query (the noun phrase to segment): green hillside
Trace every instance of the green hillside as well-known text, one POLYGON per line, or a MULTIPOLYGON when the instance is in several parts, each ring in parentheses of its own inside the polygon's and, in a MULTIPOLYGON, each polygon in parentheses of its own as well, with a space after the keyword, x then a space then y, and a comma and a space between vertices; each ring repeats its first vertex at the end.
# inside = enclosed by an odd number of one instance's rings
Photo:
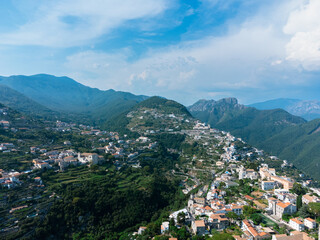
POLYGON ((20 112, 24 113, 28 113, 29 115, 44 116, 48 117, 56 114, 58 114, 53 111, 36 102, 20 93, 14 90, 9 87, 0 84, 0 103, 1 103, 20 112))
POLYGON ((320 179, 320 121, 319 119, 308 122, 302 118, 290 114, 282 109, 264 110, 259 110, 239 104, 235 99, 223 99, 218 101, 208 100, 210 101, 202 100, 189 107, 189 111, 197 118, 208 123, 213 127, 230 132, 234 135, 242 138, 250 144, 265 150, 272 154, 276 155, 293 163, 297 167, 316 179, 320 179))
MULTIPOLYGON (((56 77, 51 75, 39 74, 40 75, 26 76, 20 76, 0 77, 0 84, 4 85, 12 89, 39 104, 44 106, 49 109, 62 113, 75 114, 83 114, 95 122, 101 122, 133 106, 148 97, 142 96, 137 96, 130 93, 111 90, 103 91, 98 89, 85 86, 67 77, 56 77)), ((25 107, 18 104, 17 107, 21 109, 25 107)))
POLYGON ((176 130, 183 128, 191 128, 192 117, 186 107, 174 101, 159 97, 155 96, 156 97, 151 97, 146 100, 141 102, 130 109, 112 118, 105 123, 104 127, 109 130, 127 134, 138 133, 140 134, 145 131, 150 130, 169 131, 169 129, 176 130))
POLYGON ((273 154, 275 154, 284 159, 287 159, 294 163, 298 168, 315 177, 319 179, 320 177, 320 118, 312 121, 302 124, 285 129, 281 133, 277 134, 263 142, 262 145, 266 150, 273 154))

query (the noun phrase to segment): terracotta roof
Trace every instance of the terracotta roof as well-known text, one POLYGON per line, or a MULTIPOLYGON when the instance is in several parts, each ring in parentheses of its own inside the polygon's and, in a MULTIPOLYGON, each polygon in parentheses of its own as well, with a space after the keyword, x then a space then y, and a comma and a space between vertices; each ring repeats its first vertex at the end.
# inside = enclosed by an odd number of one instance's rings
POLYGON ((290 205, 292 204, 290 203, 286 203, 280 202, 276 204, 278 205, 276 206, 280 206, 281 208, 285 208, 289 206, 290 205))
POLYGON ((204 220, 196 220, 195 222, 195 226, 198 227, 205 227, 205 225, 204 220))
POLYGON ((306 218, 305 220, 307 220, 311 222, 315 222, 315 220, 310 218, 306 218))
POLYGON ((254 198, 248 195, 245 195, 244 197, 249 200, 253 200, 254 198))
POLYGON ((304 224, 299 220, 296 218, 294 218, 289 220, 292 221, 300 225, 304 224))

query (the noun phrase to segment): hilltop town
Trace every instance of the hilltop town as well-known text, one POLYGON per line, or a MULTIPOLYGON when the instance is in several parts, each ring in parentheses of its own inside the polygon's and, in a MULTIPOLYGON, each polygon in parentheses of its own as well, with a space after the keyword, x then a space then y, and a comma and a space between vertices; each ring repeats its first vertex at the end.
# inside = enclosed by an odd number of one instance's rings
MULTIPOLYGON (((68 193, 64 190, 70 185, 76 187, 89 181, 99 185, 116 179, 116 189, 126 189, 133 186, 138 189, 146 189, 153 180, 152 176, 161 175, 172 183, 172 196, 177 198, 152 222, 142 220, 144 224, 135 229, 124 222, 120 227, 132 229, 124 232, 125 239, 211 239, 235 239, 239 240, 264 239, 282 240, 289 239, 315 239, 318 235, 320 192, 317 184, 298 170, 286 160, 281 160, 249 145, 241 139, 233 136, 229 133, 212 128, 206 124, 194 119, 184 112, 174 112, 144 107, 125 114, 128 120, 126 127, 134 133, 125 134, 114 131, 107 131, 94 127, 81 124, 58 121, 45 123, 41 129, 48 136, 43 142, 35 141, 26 133, 39 134, 39 130, 28 125, 21 130, 14 127, 9 119, 2 125, 3 131, 12 134, 12 142, 0 143, 2 158, 19 155, 20 164, 8 162, 7 166, 17 166, 17 169, 9 168, 0 170, 2 191, 0 202, 2 210, 1 236, 6 237, 10 236, 33 235, 37 229, 43 227, 37 223, 38 219, 46 220, 55 205, 62 204, 68 193), (24 139, 16 139, 19 133, 23 134, 24 139)), ((88 221, 88 216, 79 215, 79 225, 88 221)), ((81 201, 81 197, 72 196, 71 205, 81 201)))

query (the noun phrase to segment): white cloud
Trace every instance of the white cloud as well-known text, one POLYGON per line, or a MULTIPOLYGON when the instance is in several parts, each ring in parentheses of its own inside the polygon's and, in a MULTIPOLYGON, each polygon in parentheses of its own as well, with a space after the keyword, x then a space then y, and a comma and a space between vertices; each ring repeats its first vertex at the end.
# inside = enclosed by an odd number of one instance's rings
POLYGON ((320 19, 319 15, 320 11, 320 0, 310 0, 301 4, 300 8, 296 10, 291 13, 286 24, 283 29, 284 33, 292 36, 290 40, 286 46, 287 56, 287 60, 295 61, 302 64, 303 67, 308 70, 320 70, 320 19))
POLYGON ((168 6, 169 2, 166 0, 120 0, 79 0, 75 1, 71 0, 58 1, 40 2, 33 19, 12 32, 0 34, 0 44, 17 45, 35 45, 57 47, 65 47, 82 45, 90 40, 94 39, 108 33, 115 28, 129 20, 145 18, 155 16, 163 12, 168 6))
POLYGON ((281 58, 284 54, 283 47, 285 43, 282 39, 277 38, 272 27, 256 27, 244 25, 242 29, 227 36, 221 37, 210 37, 200 40, 182 43, 175 46, 167 47, 156 50, 150 50, 144 58, 131 62, 127 61, 127 50, 114 54, 110 54, 92 51, 79 53, 69 57, 66 66, 68 70, 66 74, 74 77, 81 82, 106 89, 111 88, 119 90, 131 91, 139 94, 160 95, 177 99, 183 102, 191 103, 196 98, 212 97, 212 91, 217 96, 222 96, 233 91, 245 88, 263 88, 265 83, 260 79, 260 75, 267 71, 264 67, 269 66, 272 60, 281 58), (183 98, 176 95, 180 92, 184 92, 183 98), (108 67, 96 68, 95 65, 108 67), (187 98, 192 94, 192 99, 187 98), (79 75, 71 75, 75 72, 79 75))

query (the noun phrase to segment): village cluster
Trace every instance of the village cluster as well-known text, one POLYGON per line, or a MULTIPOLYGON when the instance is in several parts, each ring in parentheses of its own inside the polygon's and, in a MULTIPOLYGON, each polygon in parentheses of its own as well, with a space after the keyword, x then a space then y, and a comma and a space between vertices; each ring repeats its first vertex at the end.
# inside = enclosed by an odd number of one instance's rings
MULTIPOLYGON (((215 138, 220 141, 218 145, 224 143, 223 152, 220 161, 215 162, 216 168, 224 171, 216 173, 212 171, 214 179, 210 185, 202 188, 195 194, 191 194, 188 204, 185 208, 171 213, 168 220, 163 222, 161 226, 161 234, 170 236, 172 240, 178 239, 171 236, 170 232, 170 224, 175 223, 175 226, 179 228, 186 226, 189 232, 195 235, 210 235, 212 231, 222 231, 228 228, 232 225, 237 225, 241 231, 241 235, 234 235, 235 240, 258 240, 262 239, 283 240, 309 240, 314 239, 308 233, 317 231, 318 227, 316 220, 309 217, 305 218, 299 217, 292 217, 288 222, 282 219, 283 215, 291 215, 297 212, 297 199, 298 195, 290 191, 295 184, 295 180, 286 176, 278 175, 274 168, 269 168, 267 164, 262 162, 257 170, 245 168, 238 159, 244 155, 250 156, 254 153, 260 161, 263 159, 263 151, 253 148, 254 151, 238 152, 235 141, 244 141, 235 138, 228 133, 218 134, 218 131, 213 129, 206 125, 198 122, 192 130, 186 130, 183 132, 197 139, 201 139, 202 136, 215 133, 215 138), (251 207, 258 210, 260 215, 264 218, 268 219, 276 225, 285 227, 290 230, 290 234, 277 234, 274 229, 275 226, 265 226, 265 224, 256 224, 249 218, 243 215, 245 210, 251 207), (241 193, 239 197, 233 197, 231 202, 226 197, 228 189, 234 187, 239 187, 239 181, 244 181, 249 180, 246 184, 259 189, 250 196, 241 193), (183 224, 178 218, 183 214, 183 224)), ((311 181, 304 181, 300 184, 308 189, 308 193, 302 196, 302 203, 307 205, 312 202, 320 203, 320 189, 312 188, 307 188, 311 181)), ((147 228, 143 226, 134 234, 142 234, 147 228)), ((282 167, 288 166, 287 161, 283 161, 282 167)), ((192 188, 184 193, 187 193, 194 188, 192 188)), ((271 160, 277 157, 271 156, 271 160)))

